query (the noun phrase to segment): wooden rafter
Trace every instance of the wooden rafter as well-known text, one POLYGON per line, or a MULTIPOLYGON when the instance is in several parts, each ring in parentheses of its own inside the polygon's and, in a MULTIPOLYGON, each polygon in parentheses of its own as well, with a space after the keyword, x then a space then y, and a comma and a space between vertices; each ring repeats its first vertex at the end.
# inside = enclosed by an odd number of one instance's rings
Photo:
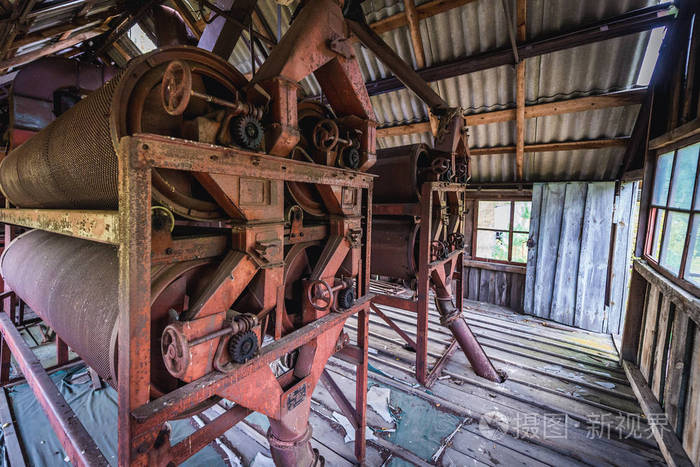
POLYGON ((3 72, 9 68, 33 61, 45 56, 53 54, 74 46, 80 43, 98 36, 106 32, 105 28, 101 27, 92 30, 80 33, 66 40, 56 42, 46 47, 7 59, 0 62, 0 72, 3 72))
MULTIPOLYGON (((673 10, 667 2, 602 20, 592 24, 554 34, 532 39, 518 46, 518 58, 530 58, 591 43, 607 40, 667 25, 675 21, 673 10)), ((431 82, 505 65, 513 65, 513 47, 501 47, 473 55, 462 57, 443 64, 434 64, 417 72, 425 80, 431 82)), ((396 91, 405 87, 397 77, 390 76, 365 83, 370 96, 396 91)))
POLYGON ((417 67, 419 69, 425 68, 426 64, 425 52, 423 46, 417 10, 413 0, 404 0, 405 14, 407 20, 417 67))
MULTIPOLYGON (((516 64, 516 180, 523 180, 524 160, 525 134, 525 127, 526 123, 525 114, 525 103, 526 91, 525 87, 526 79, 526 63, 523 58, 516 64)), ((522 45, 526 40, 526 0, 516 0, 517 43, 522 45)))
POLYGON ((38 0, 19 0, 15 2, 11 15, 11 21, 6 30, 5 35, 0 41, 0 60, 4 59, 8 54, 15 39, 19 33, 21 27, 25 25, 27 16, 31 11, 38 0))
MULTIPOLYGON (((627 145, 629 141, 629 137, 622 137, 620 138, 613 138, 586 140, 546 143, 532 144, 524 145, 522 150, 526 153, 539 152, 569 151, 574 150, 595 149, 611 147, 623 147, 627 145)), ((494 155, 501 154, 516 153, 516 146, 501 146, 478 148, 471 148, 469 153, 473 156, 494 155)))
POLYGON ((81 28, 86 28, 98 26, 110 18, 111 12, 106 13, 86 18, 78 18, 71 22, 61 24, 51 27, 39 30, 15 39, 10 50, 15 50, 21 47, 46 39, 55 37, 60 35, 62 40, 67 39, 74 30, 81 28))
MULTIPOLYGON (((419 21, 424 19, 476 1, 477 0, 431 0, 416 7, 417 20, 419 21)), ((401 12, 385 18, 376 22, 371 23, 370 26, 378 35, 404 26, 409 25, 407 16, 405 12, 401 12)))
MULTIPOLYGON (((602 95, 577 98, 526 106, 524 114, 525 119, 607 108, 641 104, 646 96, 646 88, 612 93, 602 95)), ((516 108, 492 111, 465 116, 465 126, 471 126, 512 121, 516 119, 516 108)), ((430 131, 429 121, 377 129, 377 137, 399 136, 416 133, 421 133, 430 131)))
POLYGON ((274 32, 267 21, 258 4, 256 4, 252 17, 253 22, 255 29, 265 36, 273 45, 278 43, 274 32))
POLYGON ((171 0, 172 3, 175 9, 180 15, 187 26, 193 34, 198 40, 200 39, 204 28, 200 23, 195 17, 193 13, 188 6, 183 0, 171 0))

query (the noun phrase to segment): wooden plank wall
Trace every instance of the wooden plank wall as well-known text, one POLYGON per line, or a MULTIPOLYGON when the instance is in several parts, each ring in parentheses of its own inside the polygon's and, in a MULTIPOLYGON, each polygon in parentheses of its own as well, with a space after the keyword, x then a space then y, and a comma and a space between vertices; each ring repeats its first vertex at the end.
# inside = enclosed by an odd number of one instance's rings
POLYGON ((634 247, 638 214, 638 203, 639 181, 621 184, 620 191, 615 200, 615 210, 613 222, 613 235, 614 239, 609 302, 608 327, 608 333, 621 334, 624 326, 625 311, 627 307, 628 290, 631 272, 631 258, 634 247))
POLYGON ((630 293, 636 295, 641 300, 630 300, 630 306, 634 303, 641 304, 641 315, 626 323, 623 339, 623 357, 636 366, 647 384, 643 389, 662 409, 664 413, 647 415, 656 417, 659 423, 667 423, 667 429, 676 435, 680 446, 694 465, 700 465, 700 300, 667 280, 643 262, 635 261, 633 273, 634 278, 630 293), (632 353, 625 350, 630 346, 634 347, 632 353))
POLYGON ((507 307, 519 312, 523 312, 523 304, 525 285, 525 276, 524 272, 499 271, 473 266, 464 268, 465 279, 464 294, 465 298, 507 307))
POLYGON ((572 182, 561 183, 536 184, 533 188, 533 202, 531 226, 531 237, 536 244, 529 251, 525 284, 524 311, 528 314, 593 331, 619 333, 621 318, 620 308, 624 303, 623 296, 629 276, 624 273, 624 267, 629 268, 629 231, 633 212, 632 193, 636 191, 634 186, 625 187, 620 193, 617 218, 623 225, 613 247, 618 253, 617 273, 612 276, 615 281, 624 281, 609 288, 618 304, 613 315, 605 304, 615 196, 615 184, 611 182, 598 182, 594 183, 572 182))

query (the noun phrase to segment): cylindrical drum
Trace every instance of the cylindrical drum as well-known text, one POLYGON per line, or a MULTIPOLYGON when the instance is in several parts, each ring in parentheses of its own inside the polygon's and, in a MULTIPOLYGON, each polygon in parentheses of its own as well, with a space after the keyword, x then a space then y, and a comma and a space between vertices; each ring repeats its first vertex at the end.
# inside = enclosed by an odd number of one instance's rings
MULTIPOLYGON (((0 258, 0 271, 6 283, 59 337, 109 384, 116 388, 118 377, 117 371, 118 301, 118 256, 117 247, 36 230, 32 230, 16 238, 5 250, 0 258)), ((151 375, 152 396, 156 397, 182 384, 170 375, 162 362, 160 341, 163 330, 169 322, 168 310, 173 309, 180 314, 191 296, 195 296, 203 290, 215 269, 215 264, 207 259, 154 267, 152 271, 151 290, 151 375)))
POLYGON ((415 144, 404 146, 377 150, 376 163, 368 172, 379 176, 373 187, 373 203, 414 203, 419 201, 420 195, 420 188, 430 169, 431 160, 428 146, 424 144, 415 144))
MULTIPOLYGON (((24 144, 11 152, 0 164, 0 187, 4 195, 16 206, 31 208, 116 209, 118 202, 118 171, 117 150, 121 137, 138 133, 149 133, 177 137, 183 136, 186 121, 207 114, 213 109, 205 100, 192 98, 184 112, 179 115, 169 115, 162 104, 161 85, 166 67, 174 60, 188 64, 192 72, 191 87, 193 91, 230 101, 236 99, 238 90, 246 84, 245 78, 224 60, 206 51, 192 47, 172 47, 155 51, 132 60, 128 67, 99 89, 78 103, 24 144)), ((153 171, 153 197, 155 201, 186 217, 201 219, 221 218, 222 213, 209 195, 191 175, 186 172, 160 169, 153 171)))
POLYGON ((418 242, 420 226, 410 217, 384 217, 374 216, 372 220, 371 274, 390 277, 391 278, 409 280, 413 279, 417 274, 418 254, 418 242))

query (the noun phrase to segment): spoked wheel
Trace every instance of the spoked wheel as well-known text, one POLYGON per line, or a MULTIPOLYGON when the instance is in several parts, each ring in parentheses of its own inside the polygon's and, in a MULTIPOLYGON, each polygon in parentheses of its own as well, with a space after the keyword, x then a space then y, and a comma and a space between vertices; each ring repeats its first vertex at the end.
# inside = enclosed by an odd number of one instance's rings
POLYGON ((290 247, 285 256, 284 288, 285 310, 282 326, 282 334, 285 335, 301 326, 303 307, 306 296, 303 289, 302 280, 309 278, 322 252, 322 246, 320 242, 307 242, 296 244, 290 247))
MULTIPOLYGON (((323 129, 323 123, 334 117, 330 109, 316 102, 310 101, 304 101, 299 104, 298 111, 298 121, 300 132, 300 142, 293 152, 291 157, 296 160, 308 162, 317 162, 314 156, 317 149, 317 144, 324 144, 329 138, 319 138, 319 134, 326 134, 326 130, 321 132, 319 128, 323 129)), ((322 216, 325 212, 325 207, 318 191, 313 184, 297 182, 287 182, 286 186, 294 201, 306 212, 315 216, 322 216)), ((337 124, 335 130, 337 131, 337 124)))
MULTIPOLYGON (((179 316, 185 311, 194 298, 201 293, 216 270, 216 262, 209 260, 196 260, 159 267, 153 270, 151 293, 152 297, 151 312, 151 397, 156 398, 171 391, 184 384, 168 372, 163 359, 161 341, 163 331, 170 321, 173 309, 179 316)), ((214 396, 198 404, 189 410, 181 414, 178 418, 187 418, 205 410, 219 401, 220 397, 214 396)), ((116 359, 116 349, 114 353, 116 359)))

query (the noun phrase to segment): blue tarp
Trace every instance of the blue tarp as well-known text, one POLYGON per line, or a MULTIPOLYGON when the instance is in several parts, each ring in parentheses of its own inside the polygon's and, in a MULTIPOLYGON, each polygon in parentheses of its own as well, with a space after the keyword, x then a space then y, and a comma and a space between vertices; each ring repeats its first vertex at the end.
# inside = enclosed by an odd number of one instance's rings
MULTIPOLYGON (((117 394, 115 390, 108 386, 102 389, 94 390, 88 378, 81 378, 82 382, 72 382, 70 377, 85 370, 84 366, 72 369, 56 372, 51 377, 64 397, 86 429, 93 437, 97 445, 112 466, 117 464, 117 394)), ((27 383, 7 389, 7 394, 27 464, 39 467, 69 465, 65 460, 66 456, 44 412, 27 383)), ((207 446, 181 465, 190 466, 226 466, 225 462, 212 446, 207 446)), ((171 436, 172 445, 195 431, 190 419, 169 422, 172 429, 171 436)))

